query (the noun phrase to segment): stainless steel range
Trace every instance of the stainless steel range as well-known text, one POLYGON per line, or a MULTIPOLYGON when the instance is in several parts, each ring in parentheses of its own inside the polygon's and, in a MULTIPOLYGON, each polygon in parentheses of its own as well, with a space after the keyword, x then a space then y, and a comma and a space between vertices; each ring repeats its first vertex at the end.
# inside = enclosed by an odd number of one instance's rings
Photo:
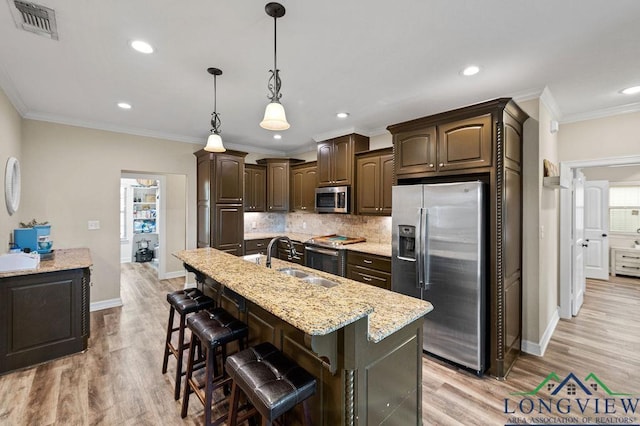
POLYGON ((363 238, 341 236, 332 234, 329 235, 314 237, 305 242, 305 266, 337 275, 342 277, 346 276, 346 254, 345 245, 355 243, 367 241, 363 238))

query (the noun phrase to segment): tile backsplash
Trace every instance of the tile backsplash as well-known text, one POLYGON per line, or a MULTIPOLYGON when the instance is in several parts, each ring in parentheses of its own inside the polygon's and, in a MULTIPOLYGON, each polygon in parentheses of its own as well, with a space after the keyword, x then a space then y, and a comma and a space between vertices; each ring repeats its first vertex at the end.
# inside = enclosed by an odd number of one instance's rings
POLYGON ((319 235, 335 234, 366 238, 367 241, 377 243, 391 243, 391 217, 385 217, 337 214, 322 214, 295 212, 291 213, 245 213, 244 228, 245 233, 256 232, 286 232, 319 235))

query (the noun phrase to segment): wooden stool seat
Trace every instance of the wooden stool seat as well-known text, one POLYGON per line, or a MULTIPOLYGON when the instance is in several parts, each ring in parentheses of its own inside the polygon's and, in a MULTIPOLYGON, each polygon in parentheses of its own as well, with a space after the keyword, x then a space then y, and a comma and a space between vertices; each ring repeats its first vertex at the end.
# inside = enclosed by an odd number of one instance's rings
MULTIPOLYGON (((228 357, 224 368, 233 382, 229 424, 234 426, 237 422, 239 390, 243 392, 251 404, 262 417, 263 423, 269 425, 298 404, 303 403, 306 424, 310 424, 311 420, 306 402, 316 392, 316 379, 309 373, 287 357, 270 343, 262 343, 228 357)), ((243 419, 248 418, 251 414, 243 415, 243 419)))
POLYGON ((206 309, 215 308, 215 301, 202 293, 198 288, 189 288, 167 294, 167 298, 170 308, 162 370, 162 374, 166 374, 169 356, 173 355, 177 361, 175 380, 174 399, 178 400, 180 396, 181 382, 182 375, 184 375, 182 368, 184 350, 190 347, 190 343, 185 341, 185 336, 186 319, 187 315, 206 309), (176 310, 180 316, 179 326, 174 328, 174 319, 176 310), (171 341, 173 333, 178 331, 178 342, 176 347, 171 341))
POLYGON ((229 382, 222 368, 219 372, 217 358, 217 350, 221 355, 221 368, 227 357, 227 345, 237 340, 240 350, 244 349, 245 342, 248 336, 248 326, 234 317, 221 307, 212 309, 198 312, 188 317, 187 326, 192 334, 192 344, 190 348, 187 364, 186 379, 182 405, 181 417, 186 417, 189 403, 189 396, 193 391, 204 406, 205 414, 205 425, 218 424, 227 419, 226 415, 211 423, 211 410, 213 402, 213 391, 229 382), (206 351, 204 380, 200 380, 193 375, 198 361, 195 356, 196 343, 202 346, 206 351))

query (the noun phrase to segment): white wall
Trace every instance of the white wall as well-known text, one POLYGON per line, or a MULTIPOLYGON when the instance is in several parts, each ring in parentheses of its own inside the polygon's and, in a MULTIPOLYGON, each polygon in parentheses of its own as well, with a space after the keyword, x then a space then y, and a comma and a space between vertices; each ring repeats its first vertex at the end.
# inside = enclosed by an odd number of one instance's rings
MULTIPOLYGON (((186 248, 195 248, 196 222, 195 206, 196 162, 193 153, 202 146, 164 140, 24 119, 22 148, 24 168, 22 220, 33 218, 52 222, 52 235, 56 248, 87 247, 91 250, 93 262, 91 296, 91 303, 118 300, 120 287, 119 192, 121 172, 132 171, 166 175, 183 175, 170 185, 181 189, 177 193, 183 193, 186 185, 186 195, 176 195, 175 203, 186 203, 186 248), (87 220, 99 220, 101 229, 88 231, 87 220)), ((185 222, 184 218, 178 216, 176 226, 183 227, 185 222)), ((173 235, 173 231, 167 230, 167 235, 173 235)), ((173 195, 166 196, 173 200, 173 195)))
POLYGON ((551 95, 547 93, 540 98, 518 104, 532 117, 525 124, 525 131, 523 155, 523 341, 522 347, 524 351, 538 355, 544 352, 558 319, 557 313, 559 284, 558 277, 559 207, 558 190, 546 188, 542 184, 543 158, 558 164, 558 151, 557 134, 550 133, 550 122, 555 119, 551 113, 543 98, 551 95))
POLYGON ((636 155, 640 154, 640 112, 626 114, 572 123, 562 124, 559 133, 559 142, 558 157, 560 161, 584 160, 636 155))
MULTIPOLYGON (((2 192, 4 195, 4 188, 5 184, 4 180, 7 161, 10 157, 15 157, 22 163, 21 143, 22 137, 22 121, 20 116, 8 99, 3 91, 0 88, 0 172, 2 176, 2 192)), ((20 204, 18 211, 12 215, 9 215, 4 199, 3 194, 0 209, 0 253, 6 253, 9 247, 9 242, 12 238, 13 229, 18 227, 20 222, 26 219, 19 219, 24 210, 23 206, 20 204)), ((21 167, 23 176, 25 172, 24 167, 21 167)))

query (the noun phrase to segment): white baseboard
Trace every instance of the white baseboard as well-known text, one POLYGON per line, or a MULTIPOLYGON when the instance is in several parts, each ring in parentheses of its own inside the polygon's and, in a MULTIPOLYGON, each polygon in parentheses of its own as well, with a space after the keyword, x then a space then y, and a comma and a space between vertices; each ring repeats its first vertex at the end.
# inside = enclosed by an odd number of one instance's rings
POLYGON ((556 309, 553 313, 551 318, 545 331, 540 341, 538 342, 533 342, 525 340, 522 341, 521 350, 527 353, 538 356, 543 356, 549 343, 555 329, 560 319, 558 310, 556 309))
POLYGON ((165 273, 163 279, 183 278, 184 276, 185 278, 185 270, 180 270, 176 271, 170 272, 165 273))
POLYGON ((101 310, 115 307, 119 307, 123 305, 121 298, 116 298, 114 299, 110 299, 92 303, 90 305, 90 312, 92 312, 101 310))

